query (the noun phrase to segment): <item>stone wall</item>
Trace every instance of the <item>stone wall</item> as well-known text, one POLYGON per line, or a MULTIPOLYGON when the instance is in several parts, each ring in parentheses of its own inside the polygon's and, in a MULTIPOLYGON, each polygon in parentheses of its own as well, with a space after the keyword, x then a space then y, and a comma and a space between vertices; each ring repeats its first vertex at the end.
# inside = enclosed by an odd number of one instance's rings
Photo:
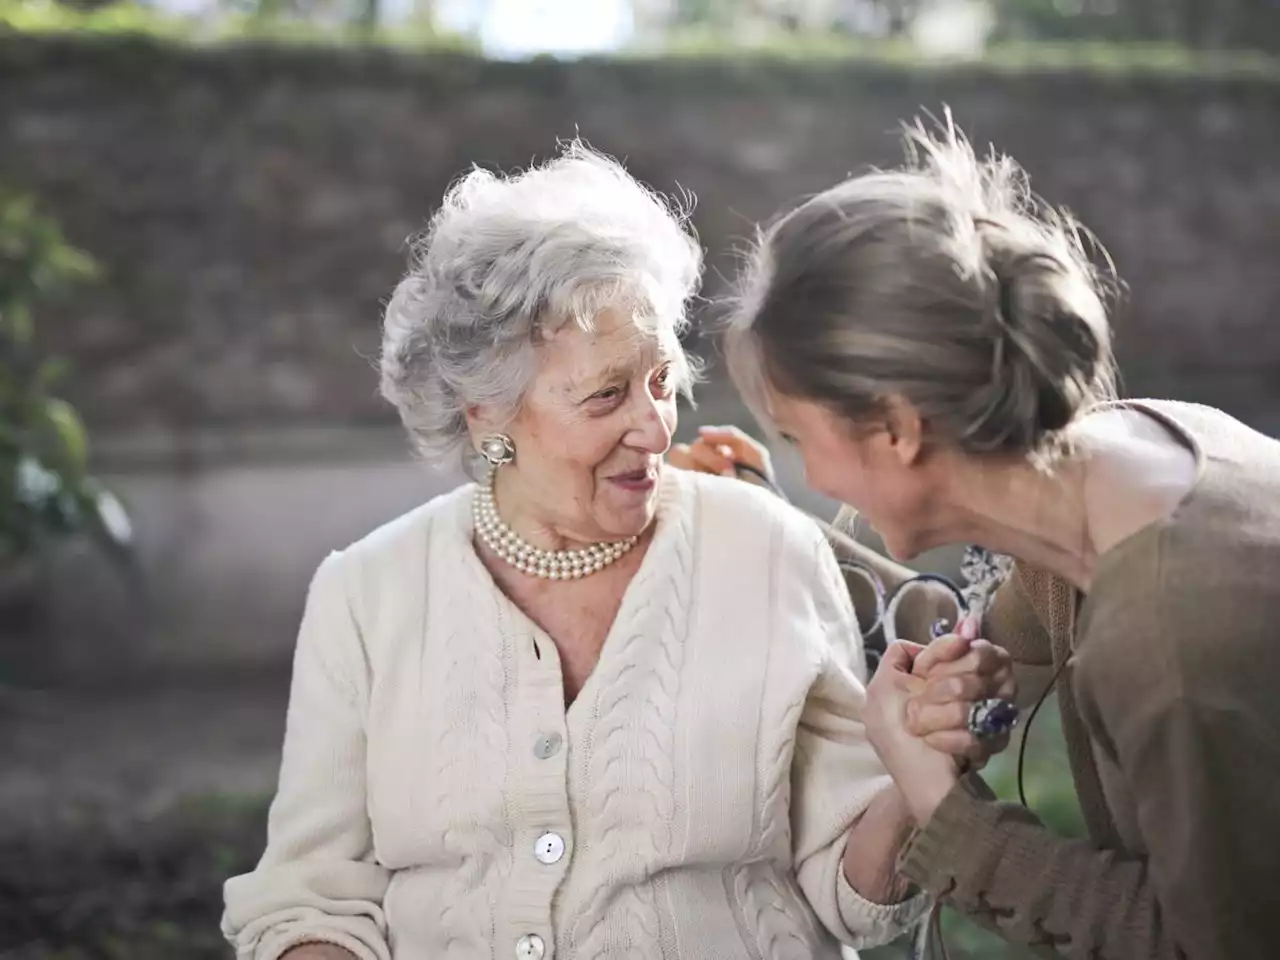
POLYGON ((145 42, 0 38, 0 180, 33 191, 108 268, 108 282, 52 318, 48 335, 77 365, 76 395, 95 424, 114 433, 231 425, 360 424, 387 420, 370 372, 380 305, 404 263, 404 238, 420 228, 449 181, 471 163, 508 167, 527 163, 577 131, 662 190, 691 190, 698 198, 697 226, 712 256, 711 289, 754 224, 787 202, 868 164, 894 161, 896 125, 924 108, 938 113, 946 103, 977 142, 992 141, 1024 162, 1039 193, 1074 210, 1108 246, 1132 291, 1131 307, 1118 319, 1129 390, 1210 400, 1265 426, 1280 425, 1280 386, 1269 379, 1280 346, 1280 81, 1079 71, 892 68, 867 64, 691 61, 499 64, 455 54, 411 55, 365 50, 239 48, 200 50, 145 42))
MULTIPOLYGON (((75 364, 71 394, 95 429, 97 460, 134 506, 148 588, 144 604, 116 577, 77 553, 59 559, 47 576, 52 598, 37 643, 0 628, 0 661, 37 676, 101 680, 148 669, 285 664, 308 578, 321 557, 457 479, 429 477, 411 463, 374 386, 379 308, 404 263, 404 239, 421 227, 449 181, 472 163, 508 168, 548 154, 557 139, 579 133, 664 191, 689 190, 698 197, 697 226, 711 256, 707 293, 715 294, 756 221, 853 170, 897 159, 896 126, 923 108, 939 113, 946 103, 978 142, 992 141, 1022 160, 1047 199, 1070 206, 1108 245, 1132 293, 1117 323, 1129 391, 1211 401, 1268 430, 1280 431, 1280 386, 1269 376, 1280 360, 1280 82, 1040 70, 1004 75, 982 68, 923 70, 856 64, 704 61, 495 64, 457 55, 412 56, 381 51, 243 48, 201 50, 139 41, 0 39, 0 181, 32 192, 107 269, 102 285, 42 317, 42 337, 75 364)), ((723 422, 747 417, 722 384, 713 382, 698 418, 723 422)), ((795 463, 783 460, 784 480, 801 496, 795 463)))

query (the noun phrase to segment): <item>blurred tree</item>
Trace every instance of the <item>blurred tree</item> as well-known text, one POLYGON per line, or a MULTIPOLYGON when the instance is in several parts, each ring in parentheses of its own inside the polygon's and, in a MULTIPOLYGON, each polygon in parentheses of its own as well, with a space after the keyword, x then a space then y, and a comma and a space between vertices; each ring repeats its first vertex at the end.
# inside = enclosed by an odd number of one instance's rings
POLYGON ((749 0, 674 0, 672 12, 672 24, 678 27, 696 26, 701 27, 728 28, 741 18, 751 4, 749 0))
POLYGON ((363 32, 371 33, 377 30, 381 19, 381 5, 380 0, 360 0, 356 17, 355 23, 363 32))
POLYGON ((35 306, 73 284, 91 278, 97 270, 89 258, 66 243, 56 224, 39 213, 30 199, 0 191, 0 581, 25 567, 49 541, 85 533, 124 556, 132 537, 128 518, 118 500, 89 473, 86 432, 74 408, 55 394, 54 387, 64 372, 62 365, 42 355, 36 344, 35 306))
POLYGON ((996 0, 998 32, 1005 37, 1054 40, 1095 40, 1171 44, 1201 50, 1241 49, 1280 53, 1280 0, 996 0))
POLYGON ((925 0, 874 0, 874 5, 878 10, 883 19, 883 30, 886 35, 892 37, 900 37, 906 35, 910 30, 914 21, 925 5, 925 0))

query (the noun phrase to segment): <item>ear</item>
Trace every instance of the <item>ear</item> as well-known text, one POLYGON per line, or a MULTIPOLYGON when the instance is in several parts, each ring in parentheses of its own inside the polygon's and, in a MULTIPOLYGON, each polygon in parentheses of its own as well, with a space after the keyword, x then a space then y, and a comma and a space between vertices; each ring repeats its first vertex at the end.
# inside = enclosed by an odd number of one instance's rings
POLYGON ((885 418, 890 448, 903 466, 911 466, 917 463, 921 456, 924 445, 924 424, 918 410, 904 398, 894 395, 885 402, 885 418))

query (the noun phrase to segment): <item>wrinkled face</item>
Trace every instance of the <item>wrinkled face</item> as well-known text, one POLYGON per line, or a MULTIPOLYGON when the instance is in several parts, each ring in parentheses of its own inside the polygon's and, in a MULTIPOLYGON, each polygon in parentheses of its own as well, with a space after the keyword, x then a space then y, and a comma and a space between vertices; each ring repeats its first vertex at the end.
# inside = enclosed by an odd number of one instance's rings
POLYGON ((824 405, 810 400, 786 396, 773 391, 769 396, 771 415, 778 432, 798 451, 803 461, 807 486, 854 509, 881 536, 890 555, 905 561, 936 545, 931 534, 936 481, 917 447, 896 435, 887 422, 854 425, 824 405))
POLYGON ((568 322, 539 346, 540 368, 516 418, 504 429, 516 446, 515 463, 502 467, 498 476, 498 505, 508 523, 518 525, 519 513, 562 536, 583 541, 617 539, 643 532, 655 517, 661 469, 677 422, 676 391, 687 371, 673 330, 653 333, 640 329, 629 312, 607 309, 597 317, 591 332, 568 322))

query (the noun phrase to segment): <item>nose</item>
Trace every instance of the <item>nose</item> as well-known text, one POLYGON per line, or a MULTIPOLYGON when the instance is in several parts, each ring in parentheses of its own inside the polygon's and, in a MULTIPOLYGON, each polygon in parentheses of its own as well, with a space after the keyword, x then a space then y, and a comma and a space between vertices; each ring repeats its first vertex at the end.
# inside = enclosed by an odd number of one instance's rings
POLYGON ((645 397, 639 401, 636 420, 631 431, 631 446, 657 456, 665 455, 671 444, 674 428, 674 404, 668 404, 669 410, 661 403, 650 397, 645 397))

